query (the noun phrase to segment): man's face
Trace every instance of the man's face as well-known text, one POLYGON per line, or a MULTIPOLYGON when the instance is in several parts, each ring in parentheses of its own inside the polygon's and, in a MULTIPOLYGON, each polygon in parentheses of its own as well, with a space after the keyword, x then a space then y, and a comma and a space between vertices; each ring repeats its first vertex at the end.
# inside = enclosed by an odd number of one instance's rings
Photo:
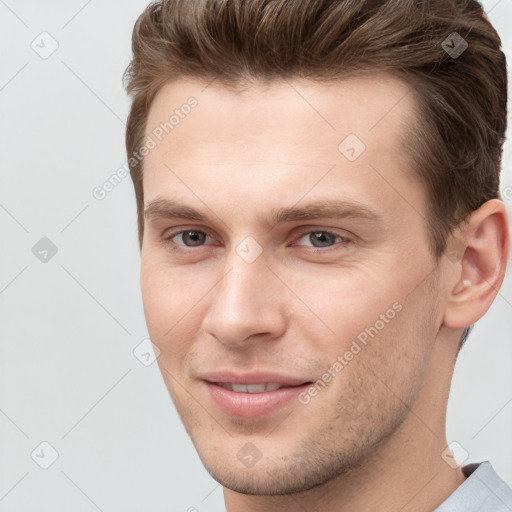
POLYGON ((377 75, 321 84, 305 81, 257 83, 238 92, 216 84, 183 81, 165 85, 152 104, 146 131, 157 143, 145 158, 143 183, 146 209, 141 278, 145 314, 151 339, 161 352, 157 363, 186 429, 208 471, 224 486, 248 494, 280 494, 305 490, 325 482, 372 455, 405 420, 425 384, 430 355, 441 323, 440 272, 428 247, 425 192, 415 177, 398 139, 412 120, 413 96, 405 84, 387 75, 377 75), (157 129, 175 113, 179 119, 163 138, 157 129), (197 102, 193 108, 182 108, 192 96, 197 102), (193 208, 200 216, 189 215, 193 208))

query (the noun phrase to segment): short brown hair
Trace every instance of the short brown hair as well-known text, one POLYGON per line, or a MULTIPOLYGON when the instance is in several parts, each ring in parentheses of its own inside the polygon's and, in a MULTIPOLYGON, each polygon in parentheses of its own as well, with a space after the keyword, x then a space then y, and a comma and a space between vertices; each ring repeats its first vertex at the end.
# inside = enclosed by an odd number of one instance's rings
POLYGON ((448 236, 468 215, 489 199, 499 197, 499 179, 507 119, 507 79, 506 62, 498 35, 486 16, 479 2, 471 0, 162 0, 150 4, 136 21, 132 38, 133 58, 124 75, 127 90, 133 99, 126 130, 126 147, 137 200, 139 240, 142 247, 144 223, 143 160, 129 159, 143 144, 148 114, 153 99, 164 83, 184 77, 210 81, 214 79, 232 87, 255 81, 298 77, 321 81, 381 71, 391 73, 407 82, 416 98, 416 120, 403 141, 417 174, 425 186, 429 201, 428 224, 432 252, 438 258, 444 253, 448 236), (462 41, 468 47, 459 55, 448 52, 462 41))

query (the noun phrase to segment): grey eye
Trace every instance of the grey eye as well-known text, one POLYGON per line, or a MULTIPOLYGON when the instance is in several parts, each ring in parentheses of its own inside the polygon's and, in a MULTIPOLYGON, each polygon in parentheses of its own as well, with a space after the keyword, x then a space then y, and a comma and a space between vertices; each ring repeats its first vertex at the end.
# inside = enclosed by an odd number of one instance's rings
POLYGON ((198 246, 202 245, 205 241, 208 235, 202 231, 192 230, 183 231, 175 235, 175 237, 180 237, 183 242, 183 245, 190 246, 198 246))
POLYGON ((342 238, 338 235, 325 231, 313 231, 305 234, 301 239, 307 239, 310 244, 300 244, 303 245, 310 245, 314 247, 328 247, 336 243, 337 239, 341 240, 342 238))

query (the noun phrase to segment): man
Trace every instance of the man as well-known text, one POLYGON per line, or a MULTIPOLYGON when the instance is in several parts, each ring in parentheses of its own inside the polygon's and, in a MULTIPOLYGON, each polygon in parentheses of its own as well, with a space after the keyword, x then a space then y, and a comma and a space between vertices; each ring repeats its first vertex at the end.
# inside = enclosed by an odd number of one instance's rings
POLYGON ((499 197, 499 177, 506 120, 506 67, 498 36, 476 1, 344 0, 175 0, 152 3, 139 18, 133 33, 133 59, 125 75, 133 103, 127 127, 127 151, 137 199, 142 262, 141 283, 145 314, 151 339, 160 352, 158 362, 171 397, 207 471, 223 486, 227 511, 425 511, 512 510, 512 492, 487 462, 462 468, 452 461, 445 434, 446 405, 456 356, 470 328, 488 310, 503 281, 510 246, 506 209, 499 197))

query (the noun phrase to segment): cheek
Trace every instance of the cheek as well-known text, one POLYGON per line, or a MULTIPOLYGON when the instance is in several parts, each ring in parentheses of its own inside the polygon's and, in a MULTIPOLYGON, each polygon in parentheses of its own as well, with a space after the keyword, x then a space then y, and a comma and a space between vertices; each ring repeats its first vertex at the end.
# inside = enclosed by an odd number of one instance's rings
POLYGON ((140 280, 144 311, 146 322, 152 338, 156 335, 157 338, 161 338, 164 332, 165 326, 168 330, 172 324, 172 319, 168 313, 174 311, 172 294, 169 291, 168 285, 164 279, 159 279, 159 272, 148 263, 142 264, 141 271, 141 280, 140 280))
POLYGON ((401 273, 390 270, 378 272, 369 268, 359 268, 357 272, 339 269, 328 278, 327 273, 320 279, 305 278, 294 290, 308 307, 300 315, 301 328, 307 331, 305 339, 313 340, 310 349, 328 356, 332 364, 338 357, 347 354, 346 361, 376 356, 372 363, 380 368, 387 361, 384 371, 391 374, 396 366, 393 360, 425 358, 432 341, 435 337, 435 316, 433 309, 435 301, 427 282, 422 282, 427 272, 407 272, 405 267, 401 273))
POLYGON ((294 282, 292 275, 287 276, 295 295, 289 297, 290 304, 294 304, 295 319, 299 321, 301 327, 309 331, 309 338, 321 343, 325 352, 335 352, 344 351, 359 334, 364 338, 364 332, 378 321, 378 327, 382 328, 381 314, 385 315, 386 325, 398 315, 393 307, 398 295, 376 279, 371 269, 358 269, 336 268, 328 272, 324 269, 294 282))
POLYGON ((148 259, 141 265, 141 277, 140 282, 146 323, 151 340, 157 345, 161 352, 161 359, 169 364, 171 360, 178 361, 184 358, 189 348, 190 340, 194 339, 197 331, 201 325, 201 319, 204 314, 204 298, 211 286, 190 274, 182 271, 178 268, 170 269, 167 264, 153 260, 148 259))
POLYGON ((145 316, 148 329, 152 340, 160 346, 166 340, 172 337, 173 332, 178 328, 180 318, 184 316, 183 285, 176 275, 157 262, 149 260, 142 261, 140 282, 145 316))

